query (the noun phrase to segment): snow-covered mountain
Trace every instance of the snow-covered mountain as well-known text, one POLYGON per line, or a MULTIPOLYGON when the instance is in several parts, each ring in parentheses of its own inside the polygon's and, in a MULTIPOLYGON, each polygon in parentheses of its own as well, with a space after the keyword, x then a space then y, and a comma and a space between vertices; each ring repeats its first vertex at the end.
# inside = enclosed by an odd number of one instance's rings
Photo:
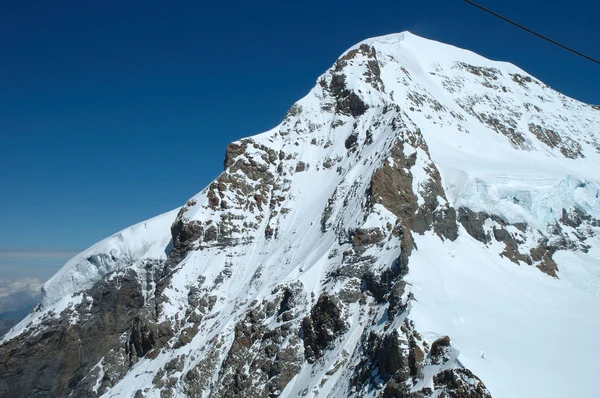
POLYGON ((600 343, 600 110, 559 93, 512 64, 488 60, 471 52, 404 33, 368 39, 347 50, 273 130, 228 145, 223 174, 181 207, 119 232, 74 257, 43 288, 41 304, 4 337, 0 345, 0 397, 181 397, 595 397, 600 389, 599 369, 600 343))

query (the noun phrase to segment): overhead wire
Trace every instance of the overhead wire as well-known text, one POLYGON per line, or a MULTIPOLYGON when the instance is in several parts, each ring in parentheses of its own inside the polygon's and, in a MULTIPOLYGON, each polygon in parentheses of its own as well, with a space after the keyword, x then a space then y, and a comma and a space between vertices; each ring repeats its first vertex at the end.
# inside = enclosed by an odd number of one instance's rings
POLYGON ((588 60, 600 65, 600 61, 593 58, 582 53, 545 36, 534 31, 501 15, 478 4, 470 0, 463 0, 467 3, 498 18, 519 28, 542 39, 573 53, 588 60))

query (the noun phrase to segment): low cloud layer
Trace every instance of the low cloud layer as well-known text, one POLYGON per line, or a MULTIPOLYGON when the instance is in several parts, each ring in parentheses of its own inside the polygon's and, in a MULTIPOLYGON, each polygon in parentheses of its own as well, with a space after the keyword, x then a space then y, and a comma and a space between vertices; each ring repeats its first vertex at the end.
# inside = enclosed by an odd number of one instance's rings
POLYGON ((40 298, 40 290, 42 283, 38 278, 25 278, 20 280, 0 279, 0 336, 7 332, 11 327, 15 325, 31 311, 40 298))
MULTIPOLYGON (((5 297, 13 293, 20 291, 34 295, 39 294, 41 287, 43 283, 40 279, 36 278, 24 278, 18 280, 4 279, 0 279, 0 298, 5 297)), ((1 313, 1 307, 0 310, 1 313)))
POLYGON ((78 253, 75 251, 63 250, 22 249, 6 248, 0 248, 0 337, 29 313, 40 299, 42 284, 53 275, 70 259, 78 253))
POLYGON ((54 250, 32 249, 22 249, 0 248, 0 258, 52 258, 54 259, 59 258, 63 259, 64 258, 69 259, 79 253, 77 251, 65 250, 54 250))

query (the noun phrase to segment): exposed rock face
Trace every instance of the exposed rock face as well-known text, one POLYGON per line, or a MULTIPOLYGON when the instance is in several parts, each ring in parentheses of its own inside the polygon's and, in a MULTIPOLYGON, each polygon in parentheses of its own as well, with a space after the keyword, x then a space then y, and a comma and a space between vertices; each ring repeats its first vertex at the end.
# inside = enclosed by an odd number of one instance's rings
POLYGON ((380 242, 385 238, 385 234, 382 230, 378 228, 374 228, 362 229, 358 228, 354 233, 353 239, 353 243, 355 247, 362 247, 371 245, 380 242))
POLYGON ((450 342, 450 338, 447 336, 443 336, 434 341, 431 345, 430 354, 431 361, 435 364, 443 364, 449 360, 448 354, 451 349, 450 342))
POLYGON ((437 390, 442 390, 443 392, 437 396, 444 397, 469 398, 489 398, 492 396, 481 381, 467 369, 454 369, 450 370, 445 370, 434 377, 434 385, 437 390))
POLYGON ((335 74, 332 78, 329 88, 330 91, 336 100, 336 112, 355 117, 359 116, 365 113, 368 107, 357 94, 347 89, 345 80, 346 76, 342 74, 335 74))
POLYGON ((128 363, 134 362, 160 343, 160 339, 164 337, 155 331, 150 331, 141 319, 145 302, 143 291, 133 270, 129 270, 111 280, 103 280, 83 295, 82 302, 72 310, 66 310, 54 316, 50 315, 43 320, 44 333, 37 333, 33 330, 17 337, 1 347, 2 360, 0 366, 3 377, 0 386, 0 396, 20 397, 39 396, 65 396, 72 392, 78 396, 96 396, 90 389, 97 381, 92 375, 97 364, 104 359, 105 368, 104 375, 100 377, 100 391, 110 387, 122 377, 128 368, 128 363), (110 364, 111 359, 120 358, 117 363, 110 364), (26 367, 30 372, 22 372, 26 367))
MULTIPOLYGON (((539 339, 539 347, 549 342, 558 321, 528 320, 540 311, 515 311, 552 286, 561 286, 560 303, 570 301, 567 286, 580 286, 584 295, 594 290, 593 267, 597 262, 600 215, 599 182, 589 177, 600 150, 600 112, 560 95, 517 68, 406 34, 370 40, 347 51, 320 79, 308 96, 291 107, 280 125, 268 133, 231 143, 226 149, 224 170, 210 185, 173 212, 126 229, 82 253, 45 286, 39 307, 0 342, 0 397, 106 396, 141 397, 450 397, 489 398, 497 385, 517 397, 528 385, 512 386, 528 365, 549 374, 556 368, 541 355, 525 354, 533 347, 521 346, 526 363, 505 356, 516 329, 521 340, 539 339), (484 331, 496 361, 488 362, 474 345, 484 331), (581 163, 581 175, 553 176, 554 169, 576 170, 581 163), (510 316, 501 318, 503 307, 485 307, 492 301, 511 308, 510 316), (540 324, 549 326, 533 336, 528 329, 540 324), (481 284, 490 288, 482 295, 473 294, 481 284), (432 56, 420 52, 433 45, 432 56), (496 374, 509 379, 486 380, 496 374)), ((553 377, 531 380, 541 395, 551 396, 557 390, 553 377)), ((561 380, 582 376, 561 368, 561 380)), ((593 394, 581 383, 580 397, 593 394)), ((576 369, 589 379, 588 366, 576 369)), ((585 310, 595 302, 586 296, 585 310)))
POLYGON ((441 183, 441 178, 437 169, 431 160, 428 149, 419 130, 410 131, 400 115, 391 122, 391 129, 400 133, 398 140, 392 148, 389 161, 385 163, 374 174, 371 181, 370 192, 372 200, 376 203, 380 203, 394 214, 406 225, 415 232, 422 233, 433 228, 438 235, 451 240, 455 240, 457 236, 456 211, 448 205, 441 183), (415 193, 413 177, 411 170, 418 161, 425 164, 426 178, 416 184, 419 188, 415 193), (424 202, 419 205, 420 199, 424 202))
POLYGON ((338 304, 335 303, 335 300, 326 295, 322 295, 319 299, 316 304, 311 310, 310 316, 305 317, 302 322, 302 337, 304 342, 305 352, 305 357, 309 362, 313 362, 322 356, 325 350, 332 341, 347 329, 347 327, 341 317, 341 311, 338 304))
POLYGON ((489 244, 493 242, 500 242, 506 246, 500 254, 517 264, 524 263, 530 265, 534 265, 543 272, 557 279, 559 268, 552 256, 558 250, 569 248, 585 252, 589 248, 585 243, 586 238, 593 235, 596 222, 593 218, 575 207, 569 212, 563 208, 561 218, 553 225, 549 225, 549 235, 524 223, 509 223, 501 217, 483 212, 474 212, 461 206, 458 211, 458 219, 468 234, 484 244, 489 244), (570 233, 566 229, 571 229, 574 231, 570 233))
POLYGON ((551 148, 558 148, 563 155, 568 158, 574 159, 585 156, 581 153, 581 147, 579 143, 569 138, 563 141, 560 135, 554 131, 535 124, 530 124, 529 127, 530 132, 534 134, 539 140, 551 148))
POLYGON ((491 396, 483 383, 467 369, 459 368, 453 368, 444 369, 444 365, 451 363, 454 352, 447 336, 442 337, 433 342, 428 350, 428 345, 414 329, 413 323, 406 319, 400 329, 382 336, 371 332, 362 344, 363 349, 360 363, 352 383, 356 391, 378 389, 383 384, 382 397, 404 397, 408 398, 441 397, 454 397, 487 398, 491 396), (433 379, 433 389, 428 387, 417 388, 425 372, 437 372, 433 379))

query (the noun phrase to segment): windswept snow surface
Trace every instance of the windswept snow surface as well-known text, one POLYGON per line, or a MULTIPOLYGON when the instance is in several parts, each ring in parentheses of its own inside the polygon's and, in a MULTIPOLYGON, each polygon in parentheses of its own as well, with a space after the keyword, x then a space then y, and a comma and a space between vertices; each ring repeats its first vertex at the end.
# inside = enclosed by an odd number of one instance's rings
MULTIPOLYGON (((548 277, 533 267, 518 266, 504 258, 492 256, 483 244, 472 239, 463 231, 458 240, 441 242, 430 234, 416 237, 416 244, 420 249, 411 256, 410 274, 405 278, 412 286, 416 299, 410 314, 419 330, 441 332, 450 336, 460 353, 458 360, 482 379, 494 397, 595 397, 600 386, 600 381, 597 376, 600 342, 597 337, 600 330, 600 285, 587 289, 566 272, 561 272, 559 281, 548 277)), ((579 274, 597 282, 600 278, 600 263, 597 259, 586 259, 580 255, 560 253, 554 259, 571 274, 579 274)))
POLYGON ((51 305, 65 297, 76 292, 90 287, 104 276, 143 260, 150 259, 166 259, 167 255, 170 250, 169 245, 171 239, 170 228, 179 209, 176 209, 125 229, 98 243, 74 257, 69 261, 49 280, 43 286, 43 306, 51 305))
MULTIPOLYGON (((388 235, 397 217, 380 203, 367 207, 371 178, 383 164, 395 165, 391 153, 400 132, 406 133, 403 156, 415 160, 410 172, 417 205, 423 206, 434 167, 439 171, 446 198, 439 197, 437 203, 498 216, 510 224, 523 223, 530 227, 525 245, 535 243, 560 221, 564 210, 578 209, 593 219, 600 219, 600 110, 561 95, 514 65, 488 60, 474 53, 405 33, 369 39, 349 49, 308 94, 294 105, 281 124, 268 132, 234 143, 244 152, 229 154, 231 163, 218 179, 178 209, 136 225, 101 242, 72 259, 45 285, 41 311, 32 314, 3 339, 14 337, 44 313, 60 310, 82 299, 76 294, 124 267, 142 266, 145 260, 165 260, 170 252, 172 222, 215 229, 216 241, 227 234, 227 246, 199 236, 173 270, 162 294, 169 299, 157 305, 158 321, 188 328, 183 316, 189 307, 193 288, 214 300, 189 344, 162 350, 153 358, 140 358, 116 385, 103 392, 105 397, 132 396, 141 388, 148 398, 162 395, 155 383, 160 370, 177 357, 184 363, 171 375, 179 380, 171 390, 182 397, 185 393, 184 376, 198 366, 224 362, 227 352, 216 348, 232 346, 237 326, 252 306, 276 296, 278 286, 300 284, 304 294, 297 317, 305 317, 321 293, 336 295, 343 289, 332 276, 343 267, 354 247, 350 237, 357 228, 389 231, 381 244, 368 246, 360 256, 374 258, 371 268, 378 273, 397 261, 401 246, 397 236, 388 235), (367 107, 340 114, 333 91, 341 73, 345 87, 367 107), (406 144, 422 137, 425 145, 406 144), (356 148, 348 139, 356 133, 356 148)), ((487 245, 475 239, 460 224, 457 240, 443 239, 429 230, 423 234, 413 233, 415 248, 410 255, 407 292, 414 295, 408 315, 428 343, 447 334, 455 350, 449 366, 465 366, 480 378, 495 398, 532 397, 598 397, 600 346, 600 226, 590 225, 585 233, 563 225, 564 233, 577 239, 578 248, 557 250, 552 256, 558 267, 556 279, 523 262, 517 265, 502 254, 506 244, 493 239, 487 245)), ((360 357, 360 338, 368 330, 384 333, 387 312, 367 313, 356 300, 345 307, 343 314, 349 329, 315 365, 303 360, 300 370, 281 392, 281 396, 344 397, 360 357)), ((204 375, 207 384, 215 386, 226 371, 217 369, 204 375)), ((377 396, 381 390, 364 390, 364 396, 377 396)), ((387 326, 399 330, 404 317, 387 326)), ((281 327, 274 317, 268 327, 281 327)))

